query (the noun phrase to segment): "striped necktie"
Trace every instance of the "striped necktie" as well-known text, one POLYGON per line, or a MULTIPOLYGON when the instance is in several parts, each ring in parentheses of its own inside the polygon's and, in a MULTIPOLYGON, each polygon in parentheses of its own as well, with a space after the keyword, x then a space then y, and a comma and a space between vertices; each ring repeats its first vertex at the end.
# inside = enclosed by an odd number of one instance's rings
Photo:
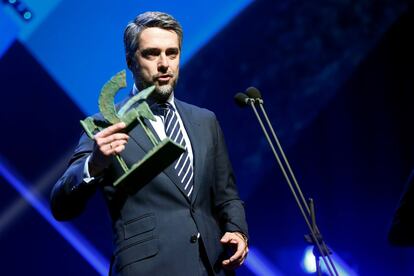
POLYGON ((165 131, 166 134, 170 139, 184 147, 186 150, 179 158, 174 164, 174 168, 188 197, 190 197, 193 190, 193 165, 188 153, 188 148, 187 148, 183 133, 182 134, 180 123, 177 117, 176 111, 172 105, 168 103, 160 104, 160 107, 163 111, 163 119, 165 131))

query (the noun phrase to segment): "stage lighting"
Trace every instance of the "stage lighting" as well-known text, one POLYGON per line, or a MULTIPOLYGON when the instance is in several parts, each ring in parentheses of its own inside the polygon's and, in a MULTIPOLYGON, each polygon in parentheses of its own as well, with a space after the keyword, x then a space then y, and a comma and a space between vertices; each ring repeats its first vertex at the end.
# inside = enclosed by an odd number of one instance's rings
POLYGON ((32 11, 28 8, 26 4, 21 1, 17 0, 3 0, 2 2, 6 5, 11 7, 11 8, 17 12, 24 21, 28 21, 32 20, 33 16, 33 15, 32 11))
MULTIPOLYGON (((305 250, 303 255, 303 259, 301 265, 304 272, 310 274, 314 274, 316 271, 316 267, 315 258, 313 252, 313 246, 308 246, 305 250)), ((344 260, 340 258, 337 254, 333 253, 333 261, 337 270, 339 275, 344 276, 356 276, 358 275, 350 266, 346 264, 344 260)), ((321 259, 321 267, 323 272, 325 273, 329 272, 324 264, 321 259)))

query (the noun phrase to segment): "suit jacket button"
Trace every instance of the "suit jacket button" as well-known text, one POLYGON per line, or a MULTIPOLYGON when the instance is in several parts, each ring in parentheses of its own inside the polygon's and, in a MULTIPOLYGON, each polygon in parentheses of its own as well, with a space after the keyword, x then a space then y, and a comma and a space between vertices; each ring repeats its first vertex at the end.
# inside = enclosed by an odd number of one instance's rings
POLYGON ((192 243, 195 243, 196 242, 198 238, 197 235, 192 235, 190 239, 191 244, 192 243))

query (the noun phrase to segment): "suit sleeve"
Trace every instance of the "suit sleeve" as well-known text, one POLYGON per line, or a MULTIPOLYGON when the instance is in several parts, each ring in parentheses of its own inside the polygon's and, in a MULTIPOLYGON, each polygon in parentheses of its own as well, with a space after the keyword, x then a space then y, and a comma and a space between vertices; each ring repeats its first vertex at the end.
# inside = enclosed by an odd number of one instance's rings
POLYGON ((216 140, 215 149, 215 205, 221 227, 223 232, 240 232, 248 236, 248 230, 245 216, 244 203, 240 200, 235 182, 235 179, 231 164, 228 156, 227 149, 222 131, 216 118, 214 118, 216 140))
POLYGON ((84 168, 87 157, 90 155, 94 146, 94 142, 84 134, 83 134, 75 151, 71 158, 67 169, 54 186, 51 193, 51 208, 53 216, 58 220, 69 220, 79 215, 83 210, 88 200, 96 191, 100 179, 98 178, 86 183, 84 180, 84 168))

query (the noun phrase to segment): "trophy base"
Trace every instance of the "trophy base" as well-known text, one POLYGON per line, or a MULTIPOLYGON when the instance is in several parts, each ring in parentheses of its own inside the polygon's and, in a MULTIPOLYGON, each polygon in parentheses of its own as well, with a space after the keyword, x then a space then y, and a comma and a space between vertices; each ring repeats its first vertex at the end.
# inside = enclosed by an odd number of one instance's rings
POLYGON ((142 160, 132 166, 129 171, 124 174, 113 183, 115 187, 119 185, 123 186, 122 184, 128 180, 133 178, 133 183, 140 183, 141 185, 148 182, 156 176, 176 160, 186 149, 179 145, 167 137, 158 144, 147 153, 142 160))

